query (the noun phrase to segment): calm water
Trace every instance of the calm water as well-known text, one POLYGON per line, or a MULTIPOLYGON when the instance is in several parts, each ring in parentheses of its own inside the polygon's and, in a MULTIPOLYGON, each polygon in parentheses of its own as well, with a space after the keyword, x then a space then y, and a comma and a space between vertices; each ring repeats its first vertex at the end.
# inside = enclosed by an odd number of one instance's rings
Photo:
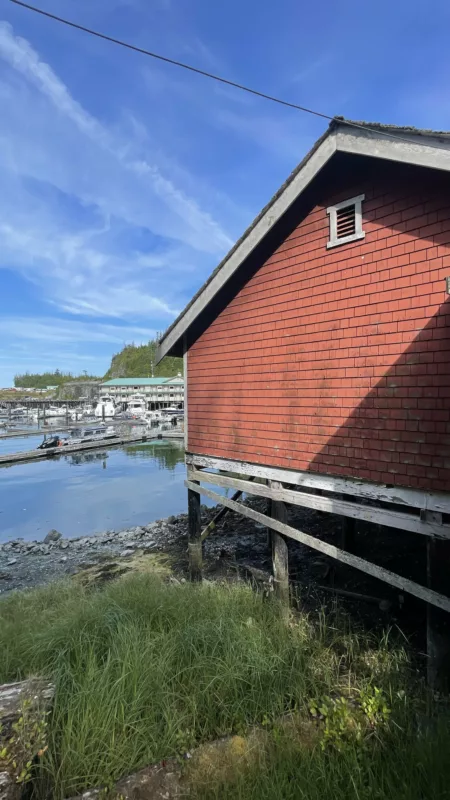
MULTIPOLYGON (((185 473, 183 444, 180 440, 150 442, 63 456, 50 460, 0 467, 0 542, 19 537, 29 540, 43 538, 50 528, 57 528, 66 538, 91 534, 109 529, 118 530, 187 511, 187 492, 184 486, 185 473)), ((37 441, 32 437, 0 440, 0 453, 31 449, 41 440, 41 435, 37 441)))

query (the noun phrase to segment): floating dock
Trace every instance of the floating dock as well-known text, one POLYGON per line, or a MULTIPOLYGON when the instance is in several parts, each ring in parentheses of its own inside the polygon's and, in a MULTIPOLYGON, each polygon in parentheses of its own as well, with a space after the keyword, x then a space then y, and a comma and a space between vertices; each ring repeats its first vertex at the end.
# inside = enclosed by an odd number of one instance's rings
POLYGON ((148 433, 134 436, 119 436, 101 441, 98 440, 74 445, 67 445, 41 450, 37 449, 4 455, 0 456, 0 465, 11 465, 16 463, 53 458, 68 454, 97 449, 102 449, 120 445, 125 445, 161 439, 183 439, 184 434, 180 431, 160 431, 156 430, 148 433))

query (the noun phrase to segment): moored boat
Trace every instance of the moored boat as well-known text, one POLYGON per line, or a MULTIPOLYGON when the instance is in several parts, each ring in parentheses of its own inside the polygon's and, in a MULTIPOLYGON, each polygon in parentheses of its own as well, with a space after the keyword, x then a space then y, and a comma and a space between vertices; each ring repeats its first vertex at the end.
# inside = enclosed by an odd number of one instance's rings
POLYGON ((115 404, 113 399, 110 395, 104 394, 106 395, 101 395, 95 408, 94 416, 97 418, 110 418, 114 417, 116 412, 115 408, 115 404))
POLYGON ((69 446, 79 445, 91 442, 103 442, 115 438, 117 438, 118 434, 112 425, 99 425, 99 426, 88 428, 75 428, 70 431, 70 436, 64 437, 57 435, 44 439, 37 449, 63 448, 69 446))

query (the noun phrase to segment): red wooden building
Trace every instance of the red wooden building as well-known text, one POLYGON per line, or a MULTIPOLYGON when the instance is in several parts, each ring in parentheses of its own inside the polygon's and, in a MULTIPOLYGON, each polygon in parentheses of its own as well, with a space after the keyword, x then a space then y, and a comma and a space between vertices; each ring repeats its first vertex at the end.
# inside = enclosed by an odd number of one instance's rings
MULTIPOLYGON (((191 554, 199 560, 197 492, 215 494, 201 486, 204 468, 218 471, 208 482, 273 498, 274 517, 261 520, 284 536, 290 536, 424 599, 435 608, 450 610, 447 569, 450 531, 450 159, 450 134, 335 120, 248 229, 160 341, 159 357, 184 354, 186 385, 186 445, 191 516, 191 554), (375 522, 428 537, 428 587, 421 586, 287 526, 283 520, 283 503, 293 503, 375 522), (267 478, 267 485, 250 483, 253 477, 267 478), (225 477, 219 471, 234 472, 242 478, 225 477)), ((274 571, 280 594, 286 591, 286 552, 283 538, 274 533, 274 571)), ((249 509, 217 496, 217 500, 248 515, 249 509)))

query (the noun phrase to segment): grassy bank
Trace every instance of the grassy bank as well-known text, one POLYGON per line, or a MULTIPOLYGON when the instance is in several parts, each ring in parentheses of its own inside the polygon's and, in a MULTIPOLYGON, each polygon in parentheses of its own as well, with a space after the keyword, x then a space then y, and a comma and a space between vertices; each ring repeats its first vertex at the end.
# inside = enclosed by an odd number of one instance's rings
POLYGON ((196 744, 236 733, 243 739, 243 752, 231 770, 209 769, 206 777, 192 773, 193 796, 208 798, 356 798, 439 798, 450 797, 449 734, 443 728, 417 738, 417 714, 423 702, 404 649, 391 643, 387 636, 377 641, 359 632, 351 632, 345 617, 312 620, 302 615, 289 628, 281 624, 277 607, 245 587, 169 585, 149 576, 133 576, 93 592, 74 585, 56 586, 10 596, 0 603, 0 681, 10 681, 38 673, 56 680, 56 699, 49 725, 49 746, 41 767, 56 799, 92 786, 110 782, 142 766, 193 748, 196 744), (253 744, 248 732, 256 725, 261 732, 253 744))

